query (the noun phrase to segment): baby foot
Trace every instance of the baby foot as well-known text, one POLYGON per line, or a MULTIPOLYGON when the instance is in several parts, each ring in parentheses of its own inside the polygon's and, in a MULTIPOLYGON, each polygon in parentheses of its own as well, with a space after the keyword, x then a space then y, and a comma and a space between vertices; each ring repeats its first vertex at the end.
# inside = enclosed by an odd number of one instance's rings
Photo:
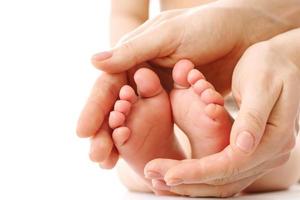
MULTIPOLYGON (((121 157, 127 162, 140 177, 144 177, 144 166, 151 160, 158 158, 184 159, 184 154, 177 142, 176 138, 173 131, 173 124, 171 107, 168 95, 163 89, 157 76, 154 72, 149 69, 143 68, 137 71, 134 76, 134 80, 137 86, 138 96, 137 96, 131 86, 124 86, 121 88, 119 96, 120 100, 116 101, 114 108, 109 117, 109 124, 113 131, 112 137, 121 157)), ((150 187, 151 183, 147 181, 147 182, 150 187)))
POLYGON ((192 158, 198 158, 219 152, 225 148, 229 143, 229 136, 232 124, 232 119, 224 107, 224 99, 214 88, 210 83, 206 81, 204 75, 194 68, 194 64, 187 60, 182 60, 176 64, 173 70, 174 88, 171 92, 171 103, 175 122, 186 134, 190 140, 192 153, 192 158))

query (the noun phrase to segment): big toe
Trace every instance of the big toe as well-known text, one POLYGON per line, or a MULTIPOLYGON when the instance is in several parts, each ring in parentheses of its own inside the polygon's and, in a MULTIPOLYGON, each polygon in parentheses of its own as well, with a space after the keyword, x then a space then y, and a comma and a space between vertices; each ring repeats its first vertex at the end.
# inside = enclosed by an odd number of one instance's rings
POLYGON ((176 63, 173 69, 172 75, 173 77, 175 87, 182 88, 186 88, 190 86, 189 82, 188 81, 188 75, 190 71, 194 68, 194 64, 191 61, 187 60, 180 60, 180 61, 176 63))
POLYGON ((141 68, 135 73, 134 78, 135 82, 137 86, 137 90, 140 96, 146 98, 155 96, 159 94, 163 91, 160 81, 158 77, 152 70, 145 68, 141 68))

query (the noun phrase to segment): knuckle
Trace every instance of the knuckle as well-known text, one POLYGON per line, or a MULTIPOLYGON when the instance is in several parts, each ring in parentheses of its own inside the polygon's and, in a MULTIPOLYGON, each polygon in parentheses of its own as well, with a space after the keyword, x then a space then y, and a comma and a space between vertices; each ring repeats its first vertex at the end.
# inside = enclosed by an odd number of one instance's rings
POLYGON ((252 134, 256 134, 262 130, 265 125, 266 122, 265 121, 261 116, 262 116, 260 112, 260 111, 257 110, 253 108, 248 108, 248 112, 244 115, 246 115, 247 123, 250 123, 251 126, 249 127, 253 127, 254 130, 252 131, 256 131, 252 134))
POLYGON ((130 41, 129 41, 127 42, 126 42, 122 44, 122 48, 119 50, 123 51, 121 52, 121 56, 122 54, 127 55, 128 51, 130 54, 128 55, 130 55, 132 63, 132 66, 136 66, 138 64, 139 58, 138 56, 139 54, 136 49, 135 46, 134 42, 130 41))
POLYGON ((290 152, 295 148, 296 144, 296 136, 293 134, 292 134, 290 139, 289 139, 284 147, 283 146, 282 153, 288 153, 290 152))
POLYGON ((230 182, 231 180, 231 178, 218 178, 214 180, 208 183, 210 183, 210 184, 218 186, 216 185, 223 185, 230 182))
POLYGON ((226 177, 231 177, 239 173, 240 171, 239 166, 238 168, 238 163, 236 161, 235 153, 230 149, 231 150, 226 150, 224 154, 220 159, 222 160, 218 161, 224 166, 221 172, 219 177, 222 177, 223 180, 226 177))
MULTIPOLYGON (((233 156, 232 153, 228 153, 227 155, 226 153, 226 158, 225 167, 226 165, 224 172, 223 177, 232 177, 240 173, 241 170, 240 170, 239 166, 234 163, 236 163, 233 158, 234 154, 233 156)), ((224 178, 223 179, 224 181, 224 178)))
MULTIPOLYGON (((238 167, 234 166, 230 167, 227 169, 226 175, 229 177, 235 176, 240 173, 240 169, 238 167)), ((227 179, 222 179, 225 180, 227 179)))

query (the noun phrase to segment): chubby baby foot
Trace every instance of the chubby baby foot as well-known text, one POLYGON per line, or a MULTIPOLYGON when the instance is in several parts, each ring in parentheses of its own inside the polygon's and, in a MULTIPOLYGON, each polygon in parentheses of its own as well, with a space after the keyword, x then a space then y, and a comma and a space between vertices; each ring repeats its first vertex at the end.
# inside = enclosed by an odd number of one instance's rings
POLYGON ((171 92, 171 101, 174 119, 176 124, 185 132, 189 139, 191 144, 192 154, 192 158, 200 158, 220 151, 229 144, 229 136, 232 124, 232 120, 229 114, 224 107, 224 99, 205 78, 201 72, 195 69, 193 63, 187 60, 180 60, 175 66, 173 70, 174 88, 171 92))
MULTIPOLYGON (((184 154, 177 141, 173 131, 173 124, 171 108, 169 97, 163 89, 157 76, 154 72, 149 69, 143 68, 137 71, 134 76, 134 80, 137 86, 138 95, 136 95, 134 90, 129 86, 124 86, 121 88, 119 96, 120 100, 116 101, 114 108, 109 117, 109 124, 112 129, 114 129, 112 135, 114 143, 120 155, 133 169, 140 177, 144 177, 144 166, 151 160, 158 158, 184 159, 184 154)), ((145 181, 150 187, 151 183, 144 178, 145 181)))

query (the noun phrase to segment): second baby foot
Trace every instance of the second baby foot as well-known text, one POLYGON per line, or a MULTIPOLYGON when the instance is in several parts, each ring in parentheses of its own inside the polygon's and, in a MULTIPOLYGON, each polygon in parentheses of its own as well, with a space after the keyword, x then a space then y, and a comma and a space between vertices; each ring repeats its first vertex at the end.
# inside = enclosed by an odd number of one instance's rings
POLYGON ((110 113, 109 120, 109 125, 113 130, 114 128, 112 136, 116 147, 120 155, 138 175, 144 179, 148 186, 151 186, 151 182, 146 180, 144 177, 144 166, 150 161, 157 158, 184 159, 184 154, 177 141, 173 131, 173 124, 171 108, 169 97, 162 87, 159 79, 155 73, 149 69, 143 68, 137 71, 134 76, 134 80, 137 86, 138 97, 132 87, 128 86, 123 86, 120 91, 119 95, 120 99, 115 103, 114 110, 110 113))
POLYGON ((229 114, 224 107, 224 99, 214 88, 210 83, 206 81, 204 75, 194 68, 194 64, 187 60, 180 60, 175 66, 173 70, 174 88, 171 93, 171 101, 174 119, 176 124, 184 131, 191 142, 192 158, 200 158, 215 153, 219 152, 225 148, 229 143, 229 137, 232 124, 232 120, 229 114))

